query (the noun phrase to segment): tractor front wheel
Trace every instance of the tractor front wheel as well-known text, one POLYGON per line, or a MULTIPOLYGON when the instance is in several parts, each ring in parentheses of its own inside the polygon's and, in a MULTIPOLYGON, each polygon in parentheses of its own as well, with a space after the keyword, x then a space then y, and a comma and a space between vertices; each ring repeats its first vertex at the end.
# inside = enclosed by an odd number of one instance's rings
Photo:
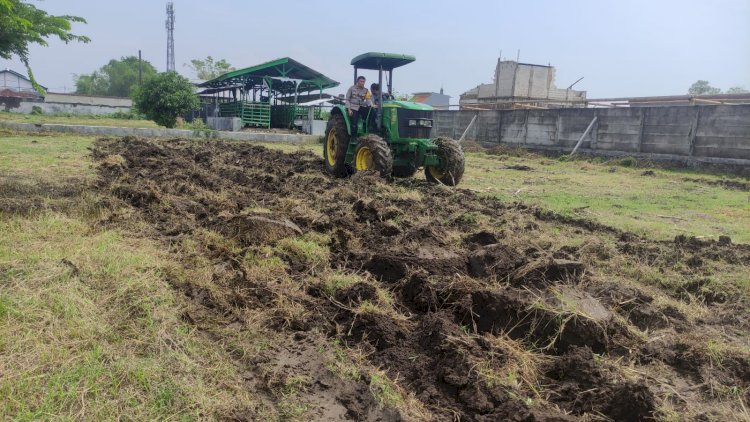
POLYGON ((457 185, 463 176, 465 164, 464 154, 459 144, 456 140, 445 138, 437 138, 432 141, 438 147, 437 154, 441 159, 442 165, 438 167, 428 166, 425 167, 425 174, 427 181, 435 183, 440 183, 451 186, 457 185))
POLYGON ((390 148, 386 141, 379 136, 373 134, 369 134, 360 138, 354 157, 354 166, 355 172, 366 171, 374 171, 379 173, 382 178, 390 178, 393 171, 393 160, 390 148))
POLYGON ((338 113, 332 114, 327 124, 325 135, 324 150, 323 152, 326 170, 330 173, 337 177, 345 177, 348 173, 345 161, 349 140, 349 135, 347 129, 347 125, 342 115, 338 113))

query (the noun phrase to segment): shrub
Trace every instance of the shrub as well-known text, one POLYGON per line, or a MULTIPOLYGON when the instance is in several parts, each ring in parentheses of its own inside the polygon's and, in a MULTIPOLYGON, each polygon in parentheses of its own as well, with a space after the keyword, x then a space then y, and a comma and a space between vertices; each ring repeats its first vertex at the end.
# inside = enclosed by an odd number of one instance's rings
POLYGON ((636 158, 629 156, 624 158, 619 161, 619 165, 623 166, 624 167, 636 167, 638 166, 638 162, 636 158))
POLYGON ((192 122, 184 123, 183 126, 186 129, 190 129, 196 131, 208 131, 212 129, 206 124, 202 118, 199 117, 194 119, 193 118, 192 122))
POLYGON ((193 85, 185 78, 174 72, 165 72, 153 77, 146 81, 142 86, 135 89, 133 96, 134 106, 137 112, 144 114, 147 118, 162 126, 173 128, 177 122, 177 117, 199 108, 199 101, 193 90, 193 85))
POLYGON ((39 106, 35 106, 32 106, 31 115, 40 115, 44 114, 42 108, 39 106))

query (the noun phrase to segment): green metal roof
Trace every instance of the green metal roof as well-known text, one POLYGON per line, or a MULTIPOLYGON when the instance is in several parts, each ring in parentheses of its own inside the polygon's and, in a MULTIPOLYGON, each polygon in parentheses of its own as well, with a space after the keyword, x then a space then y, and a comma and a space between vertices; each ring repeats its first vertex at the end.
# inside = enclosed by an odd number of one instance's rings
POLYGON ((390 70, 410 63, 416 60, 415 56, 400 54, 369 52, 360 55, 351 60, 351 64, 357 68, 375 70, 379 70, 382 65, 383 70, 390 70))
POLYGON ((316 71, 288 57, 285 57, 254 66, 226 73, 214 79, 202 83, 198 86, 215 90, 240 86, 248 88, 263 85, 265 79, 271 80, 271 89, 282 94, 293 94, 295 90, 295 82, 289 79, 297 80, 299 84, 298 92, 308 92, 322 90, 338 86, 339 82, 335 81, 316 71))

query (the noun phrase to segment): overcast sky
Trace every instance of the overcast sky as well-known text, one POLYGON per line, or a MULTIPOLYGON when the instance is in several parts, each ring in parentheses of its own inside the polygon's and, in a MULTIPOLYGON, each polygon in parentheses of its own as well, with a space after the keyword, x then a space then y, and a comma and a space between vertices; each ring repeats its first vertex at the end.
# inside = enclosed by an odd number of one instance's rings
MULTIPOLYGON (((353 79, 349 60, 362 52, 375 51, 413 54, 418 61, 394 72, 394 90, 404 93, 445 90, 456 104, 461 93, 479 84, 491 82, 498 54, 514 61, 520 49, 520 62, 555 65, 557 86, 563 88, 584 77, 574 88, 587 90, 590 98, 684 94, 692 83, 701 78, 724 90, 735 85, 750 89, 750 0, 631 0, 605 1, 601 0, 451 1, 444 0, 316 1, 302 0, 268 1, 228 0, 198 1, 174 0, 176 14, 175 49, 177 70, 189 78, 195 77, 184 64, 195 58, 223 58, 239 69, 273 59, 288 56, 342 83, 330 93, 343 92, 353 79)), ((32 67, 39 82, 53 91, 73 90, 75 74, 91 73, 113 58, 136 54, 142 49, 143 57, 162 71, 166 68, 165 0, 48 0, 34 3, 51 14, 70 14, 84 17, 89 24, 75 24, 74 33, 90 36, 90 44, 68 44, 52 41, 48 47, 31 46, 30 53, 32 67)), ((25 72, 18 60, 0 61, 0 67, 25 72)))

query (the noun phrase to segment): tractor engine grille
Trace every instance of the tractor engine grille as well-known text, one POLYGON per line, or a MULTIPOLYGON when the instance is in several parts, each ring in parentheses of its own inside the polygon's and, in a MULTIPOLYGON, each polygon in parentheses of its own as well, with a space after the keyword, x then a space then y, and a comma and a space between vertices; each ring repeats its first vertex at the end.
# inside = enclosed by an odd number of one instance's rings
POLYGON ((430 138, 431 127, 409 127, 409 119, 433 119, 433 115, 432 111, 397 109, 398 125, 398 129, 400 137, 405 138, 430 138))

